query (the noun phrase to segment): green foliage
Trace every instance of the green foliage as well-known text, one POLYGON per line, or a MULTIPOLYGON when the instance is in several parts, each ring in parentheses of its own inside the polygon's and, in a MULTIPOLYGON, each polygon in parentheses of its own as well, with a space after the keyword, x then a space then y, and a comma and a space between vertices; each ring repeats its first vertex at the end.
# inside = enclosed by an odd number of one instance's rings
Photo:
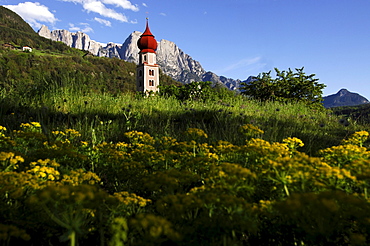
POLYGON ((242 83, 241 86, 242 94, 258 100, 265 101, 271 100, 285 102, 296 102, 301 101, 312 107, 322 107, 322 91, 326 85, 318 83, 318 79, 314 78, 315 74, 306 75, 303 70, 304 68, 299 69, 297 68, 295 73, 290 69, 287 71, 281 71, 275 68, 276 78, 271 78, 271 71, 263 73, 248 83, 242 83))
POLYGON ((160 95, 167 97, 173 96, 174 97, 181 101, 190 99, 191 100, 202 100, 202 101, 206 100, 210 97, 211 93, 211 82, 191 82, 191 83, 180 86, 171 85, 165 86, 167 85, 160 86, 160 95))
POLYGON ((180 82, 176 81, 169 76, 163 73, 163 72, 160 68, 159 77, 160 85, 163 86, 172 86, 172 85, 176 86, 180 86, 183 84, 180 82))
POLYGON ((332 110, 334 114, 342 118, 343 122, 348 122, 347 118, 348 119, 353 122, 361 124, 369 124, 370 122, 370 105, 368 104, 361 104, 363 105, 340 107, 336 107, 329 109, 332 110))
POLYGON ((234 91, 232 91, 221 85, 216 85, 213 87, 211 86, 212 82, 206 81, 208 82, 192 82, 188 84, 181 86, 173 85, 175 84, 169 85, 160 85, 160 95, 167 98, 172 96, 177 99, 181 101, 187 100, 202 101, 212 101, 230 99, 236 95, 234 91))
POLYGON ((12 29, 16 29, 23 32, 30 33, 34 33, 34 32, 31 26, 24 21, 21 17, 9 9, 2 6, 0 6, 0 22, 2 27, 7 27, 12 29))
POLYGON ((32 96, 40 95, 51 88, 74 87, 82 91, 108 91, 112 93, 116 93, 124 91, 134 91, 135 82, 135 78, 134 74, 135 68, 134 64, 125 62, 117 59, 112 59, 92 57, 86 57, 84 58, 80 55, 66 55, 62 56, 44 55, 40 56, 33 53, 26 53, 4 49, 0 49, 0 62, 2 65, 0 69, 0 85, 6 92, 16 97, 22 95, 34 95, 32 96))
MULTIPOLYGON (((93 91, 102 93, 106 92, 115 95, 124 92, 132 92, 136 91, 136 78, 135 80, 136 67, 134 63, 130 63, 116 58, 103 58, 91 56, 84 56, 85 52, 80 51, 75 54, 64 54, 40 51, 34 49, 32 53, 27 53, 0 47, 0 91, 15 100, 30 96, 39 96, 51 90, 56 90, 60 88, 69 88, 80 92, 86 94, 93 91)), ((162 73, 160 78, 169 85, 177 83, 162 73)))

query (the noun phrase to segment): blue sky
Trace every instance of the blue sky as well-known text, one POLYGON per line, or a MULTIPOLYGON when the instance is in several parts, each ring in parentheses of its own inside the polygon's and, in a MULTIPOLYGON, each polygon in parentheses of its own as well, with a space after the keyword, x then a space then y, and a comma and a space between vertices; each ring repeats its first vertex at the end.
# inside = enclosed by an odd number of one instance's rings
POLYGON ((226 77, 243 80, 250 76, 276 69, 284 70, 304 67, 307 74, 315 74, 320 83, 326 84, 324 95, 334 94, 342 88, 361 94, 370 100, 370 0, 36 0, 0 0, 0 5, 6 6, 19 14, 37 31, 43 23, 51 29, 66 29, 73 32, 82 31, 90 35, 91 39, 104 43, 113 42, 122 44, 129 34, 134 31, 145 31, 145 17, 148 16, 151 30, 158 40, 165 39, 175 42, 183 51, 202 64, 204 69, 226 77))

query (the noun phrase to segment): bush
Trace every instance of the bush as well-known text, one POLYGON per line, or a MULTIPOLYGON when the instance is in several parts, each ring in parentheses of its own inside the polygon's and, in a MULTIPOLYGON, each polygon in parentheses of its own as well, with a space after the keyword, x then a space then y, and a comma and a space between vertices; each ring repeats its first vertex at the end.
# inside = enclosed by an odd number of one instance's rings
POLYGON ((303 72, 303 67, 300 69, 296 68, 294 73, 290 68, 288 71, 281 71, 275 68, 277 78, 271 78, 271 71, 263 73, 251 80, 253 81, 241 83, 241 90, 243 94, 255 99, 263 101, 274 100, 272 101, 293 102, 301 101, 311 106, 316 107, 322 107, 322 91, 326 86, 323 84, 318 83, 318 79, 314 78, 315 74, 307 75, 303 72))

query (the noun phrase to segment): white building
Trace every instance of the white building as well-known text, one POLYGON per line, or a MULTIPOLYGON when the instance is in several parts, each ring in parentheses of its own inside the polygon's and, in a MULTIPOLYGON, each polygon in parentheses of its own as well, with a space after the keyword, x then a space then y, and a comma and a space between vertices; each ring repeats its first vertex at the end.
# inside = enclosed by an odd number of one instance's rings
POLYGON ((32 48, 28 47, 29 46, 25 46, 21 49, 23 50, 21 51, 32 52, 32 48))
POLYGON ((147 19, 146 28, 144 32, 139 39, 137 44, 140 50, 139 55, 139 63, 137 67, 137 91, 146 92, 152 91, 157 93, 159 90, 159 67, 156 61, 156 56, 157 42, 154 37, 149 28, 148 21, 147 19))

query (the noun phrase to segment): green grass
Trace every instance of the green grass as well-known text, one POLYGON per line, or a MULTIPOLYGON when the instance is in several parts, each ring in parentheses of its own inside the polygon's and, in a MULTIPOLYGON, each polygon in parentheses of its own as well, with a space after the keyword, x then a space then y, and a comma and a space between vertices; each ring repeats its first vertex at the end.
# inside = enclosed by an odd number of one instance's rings
POLYGON ((220 139, 237 144, 243 144, 244 140, 239 131, 240 126, 246 124, 256 125, 264 131, 262 138, 271 142, 277 142, 287 137, 299 137, 305 144, 303 151, 314 155, 317 150, 339 144, 342 139, 357 130, 368 130, 369 126, 351 123, 335 115, 329 110, 311 110, 303 104, 285 104, 274 102, 263 103, 240 96, 232 97, 226 100, 210 100, 206 102, 189 100, 182 102, 174 98, 163 98, 156 96, 144 98, 133 93, 129 93, 113 95, 108 93, 88 93, 80 91, 72 86, 51 89, 40 95, 32 97, 16 98, 8 98, 5 93, 1 94, 2 104, 0 108, 1 119, 0 124, 10 129, 16 129, 22 122, 39 121, 44 126, 44 130, 72 128, 81 131, 84 137, 97 142, 122 140, 124 132, 132 130, 146 132, 155 137, 168 136, 183 140, 183 132, 188 128, 199 128, 205 131, 209 136, 210 141, 216 141, 220 139))

